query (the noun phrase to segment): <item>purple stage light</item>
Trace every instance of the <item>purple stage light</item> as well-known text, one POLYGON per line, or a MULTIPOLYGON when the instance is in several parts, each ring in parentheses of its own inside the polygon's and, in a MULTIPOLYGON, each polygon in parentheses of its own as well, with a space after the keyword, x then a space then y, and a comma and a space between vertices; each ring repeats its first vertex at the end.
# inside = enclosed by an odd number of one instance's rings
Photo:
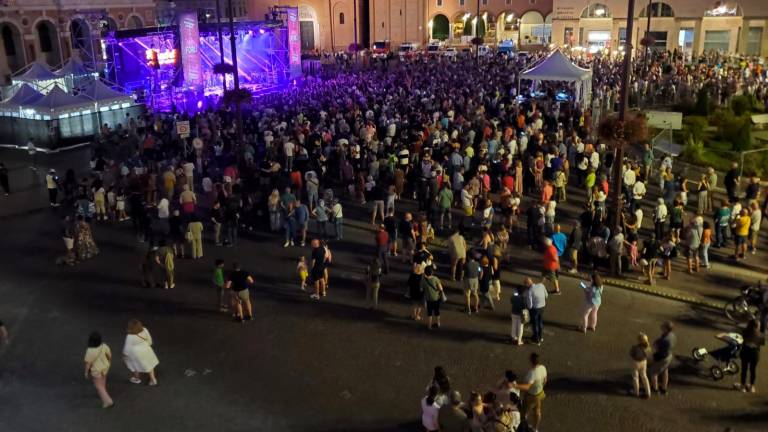
POLYGON ((203 101, 201 100, 200 99, 197 103, 197 108, 198 110, 202 109, 203 105, 203 101))
POLYGON ((259 34, 261 34, 262 35, 266 33, 266 31, 262 28, 263 29, 259 29, 259 34))

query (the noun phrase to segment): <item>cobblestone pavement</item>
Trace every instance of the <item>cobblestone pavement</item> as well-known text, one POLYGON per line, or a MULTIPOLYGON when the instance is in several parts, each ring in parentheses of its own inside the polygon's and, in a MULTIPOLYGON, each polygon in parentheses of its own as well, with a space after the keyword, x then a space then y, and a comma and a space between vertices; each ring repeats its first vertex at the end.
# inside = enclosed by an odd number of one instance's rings
MULTIPOLYGON (((461 293, 455 283, 448 283, 449 304, 443 315, 443 329, 432 331, 408 319, 408 303, 401 297, 405 284, 405 265, 397 262, 383 283, 381 311, 371 312, 363 309, 362 267, 373 251, 370 227, 353 221, 347 227, 347 240, 332 243, 335 257, 329 297, 317 305, 298 289, 294 270, 296 258, 309 249, 280 247, 281 240, 261 232, 248 236, 236 250, 205 245, 205 258, 199 261, 183 260, 178 263, 178 287, 172 291, 141 289, 138 268, 145 245, 136 243, 130 233, 130 221, 119 226, 97 225, 94 232, 102 254, 73 268, 55 267, 52 262, 60 249, 57 219, 48 209, 2 220, 0 314, 14 337, 0 359, 0 431, 368 431, 419 430, 419 402, 435 364, 445 366, 455 387, 467 395, 472 389, 485 390, 508 368, 524 374, 528 352, 539 351, 550 372, 542 431, 722 431, 730 425, 737 431, 765 431, 768 410, 766 394, 746 395, 732 391, 733 376, 717 382, 699 375, 706 370, 690 362, 688 355, 694 346, 718 347, 714 333, 732 328, 718 312, 620 289, 606 289, 597 332, 584 335, 575 331, 582 298, 574 279, 563 278, 563 296, 551 297, 545 316, 545 344, 514 348, 505 343, 508 330, 508 287, 539 267, 537 258, 522 253, 504 274, 506 294, 496 311, 470 317, 460 312, 461 293), (656 337, 660 321, 674 319, 679 339, 670 395, 645 401, 628 397, 628 350, 639 330, 656 337), (214 309, 214 293, 208 282, 213 259, 221 257, 230 262, 238 258, 256 277, 254 322, 236 325, 214 309), (126 321, 134 317, 141 319, 153 333, 160 362, 157 388, 131 385, 120 357, 126 321), (82 357, 88 332, 99 329, 115 354, 109 387, 117 407, 102 412, 91 384, 82 379, 82 357)), ((768 390, 763 361, 757 388, 768 390)), ((349 207, 347 220, 364 220, 358 210, 349 207)))

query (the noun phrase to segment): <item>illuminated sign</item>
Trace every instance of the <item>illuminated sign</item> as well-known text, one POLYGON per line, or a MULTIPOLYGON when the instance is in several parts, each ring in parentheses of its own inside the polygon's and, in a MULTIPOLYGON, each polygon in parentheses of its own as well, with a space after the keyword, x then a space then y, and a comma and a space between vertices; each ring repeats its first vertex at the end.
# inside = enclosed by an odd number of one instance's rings
POLYGON ((150 67, 154 68, 158 68, 161 66, 171 66, 176 65, 178 56, 178 50, 174 49, 167 49, 162 51, 152 48, 146 50, 146 57, 147 63, 150 67))
POLYGON ((299 28, 299 13, 298 8, 287 8, 288 34, 289 61, 292 78, 301 74, 301 44, 299 28))
POLYGON ((184 74, 184 78, 186 86, 202 86, 203 82, 202 65, 201 54, 199 50, 199 42, 200 44, 197 12, 183 12, 178 15, 178 19, 180 35, 181 57, 184 74))

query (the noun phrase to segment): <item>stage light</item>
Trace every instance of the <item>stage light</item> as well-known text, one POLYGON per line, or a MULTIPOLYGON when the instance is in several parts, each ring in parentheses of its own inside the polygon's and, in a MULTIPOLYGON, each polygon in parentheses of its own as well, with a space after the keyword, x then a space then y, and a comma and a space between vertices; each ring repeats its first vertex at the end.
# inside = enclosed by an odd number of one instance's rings
POLYGON ((266 29, 265 31, 262 27, 262 29, 259 29, 259 34, 263 35, 264 34, 266 33, 266 29))
POLYGON ((200 99, 197 103, 197 108, 198 110, 202 109, 203 105, 203 101, 201 100, 200 99))
POLYGON ((512 22, 512 21, 514 18, 514 14, 511 14, 511 13, 505 17, 507 18, 505 19, 507 23, 512 22))

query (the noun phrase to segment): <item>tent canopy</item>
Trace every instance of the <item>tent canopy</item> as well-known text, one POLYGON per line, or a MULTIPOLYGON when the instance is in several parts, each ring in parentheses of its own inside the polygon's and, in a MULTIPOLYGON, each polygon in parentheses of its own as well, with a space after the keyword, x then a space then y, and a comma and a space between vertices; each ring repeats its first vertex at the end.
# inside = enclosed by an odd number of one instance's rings
POLYGON ((48 67, 39 62, 35 62, 30 65, 27 71, 22 74, 13 77, 12 80, 14 81, 34 83, 34 82, 54 80, 58 78, 54 73, 50 71, 48 67))
POLYGON ((563 81, 572 82, 590 80, 592 75, 592 71, 575 65, 559 50, 554 50, 543 60, 539 63, 525 71, 521 75, 521 79, 548 81, 563 81))
POLYGON ((119 103, 128 102, 133 103, 132 97, 112 89, 101 80, 95 79, 87 84, 80 93, 81 98, 84 97, 91 101, 106 105, 113 103, 119 103))
POLYGON ((69 57, 71 58, 58 70, 54 72, 55 75, 61 77, 70 76, 74 76, 74 77, 90 75, 92 73, 80 60, 73 57, 69 57))
POLYGON ((38 101, 44 97, 44 95, 26 83, 21 85, 13 95, 0 103, 1 107, 12 107, 17 108, 28 104, 32 104, 38 101))
POLYGON ((76 111, 93 108, 92 103, 67 93, 58 86, 54 86, 51 91, 42 98, 34 103, 28 104, 30 108, 32 108, 41 113, 56 115, 76 111))

